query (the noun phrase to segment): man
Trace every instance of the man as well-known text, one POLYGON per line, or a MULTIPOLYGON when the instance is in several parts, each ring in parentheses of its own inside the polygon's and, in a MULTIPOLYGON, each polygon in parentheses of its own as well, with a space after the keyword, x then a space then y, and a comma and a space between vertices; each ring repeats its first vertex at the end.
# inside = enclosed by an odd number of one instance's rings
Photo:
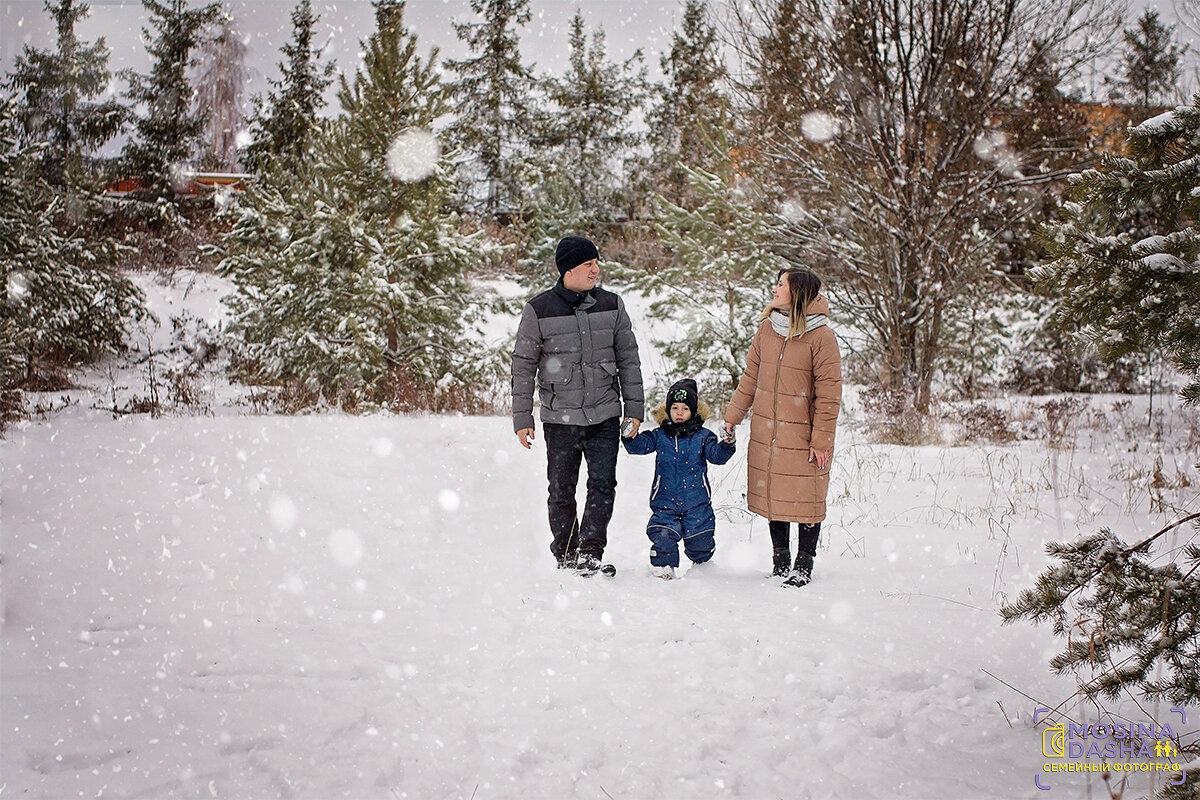
POLYGON ((624 415, 628 436, 636 435, 645 410, 637 343, 624 304, 617 294, 595 287, 600 273, 597 247, 586 238, 571 236, 559 241, 554 259, 561 277, 554 287, 533 298, 524 307, 515 342, 512 363, 512 398, 514 429, 522 447, 529 449, 534 438, 533 389, 538 387, 547 457, 549 523, 552 535, 551 550, 561 568, 576 568, 581 575, 615 574, 615 569, 602 563, 615 496, 617 452, 624 415), (575 496, 582 460, 587 460, 587 496, 582 520, 578 519, 575 496))

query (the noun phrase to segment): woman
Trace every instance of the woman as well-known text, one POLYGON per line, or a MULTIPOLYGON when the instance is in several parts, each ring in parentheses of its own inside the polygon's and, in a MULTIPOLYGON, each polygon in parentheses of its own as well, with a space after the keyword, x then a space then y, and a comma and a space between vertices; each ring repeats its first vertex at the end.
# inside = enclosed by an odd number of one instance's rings
POLYGON ((820 294, 821 280, 810 270, 789 268, 780 271, 771 303, 763 312, 747 357, 746 368, 725 413, 724 424, 727 437, 753 407, 747 462, 748 468, 747 498, 749 510, 768 519, 773 549, 773 576, 785 577, 784 586, 803 586, 810 582, 821 522, 825 517, 830 465, 841 398, 841 360, 836 338, 828 324, 829 302, 820 294), (799 538, 795 564, 790 559, 790 525, 798 522, 799 538))

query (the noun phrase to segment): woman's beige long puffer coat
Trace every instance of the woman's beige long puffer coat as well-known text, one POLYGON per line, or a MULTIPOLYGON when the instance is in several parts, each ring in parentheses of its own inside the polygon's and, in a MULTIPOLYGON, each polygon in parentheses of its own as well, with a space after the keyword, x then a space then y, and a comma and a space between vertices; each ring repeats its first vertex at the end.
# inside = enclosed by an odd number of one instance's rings
MULTIPOLYGON (((809 460, 809 448, 833 453, 837 417, 840 409, 842 387, 840 354, 833 331, 825 324, 789 341, 775 332, 769 320, 764 320, 755 334, 747 358, 747 365, 725 414, 725 421, 737 425, 753 410, 747 454, 748 473, 747 498, 749 510, 770 520, 810 523, 820 522, 826 517, 826 499, 829 483, 829 466, 822 470, 809 460)), ((810 314, 829 314, 828 300, 821 294, 810 308, 810 314)))

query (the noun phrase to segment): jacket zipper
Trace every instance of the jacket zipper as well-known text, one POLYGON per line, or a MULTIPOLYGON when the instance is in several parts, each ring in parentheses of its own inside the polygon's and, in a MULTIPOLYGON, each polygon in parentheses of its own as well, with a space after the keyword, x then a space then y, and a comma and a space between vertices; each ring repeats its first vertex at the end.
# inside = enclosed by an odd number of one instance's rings
POLYGON ((772 435, 770 442, 768 454, 767 487, 767 507, 769 520, 775 519, 772 511, 773 501, 772 487, 774 470, 773 465, 777 433, 779 427, 778 412, 778 390, 783 361, 786 349, 790 339, 785 337, 779 354, 773 388, 772 435))

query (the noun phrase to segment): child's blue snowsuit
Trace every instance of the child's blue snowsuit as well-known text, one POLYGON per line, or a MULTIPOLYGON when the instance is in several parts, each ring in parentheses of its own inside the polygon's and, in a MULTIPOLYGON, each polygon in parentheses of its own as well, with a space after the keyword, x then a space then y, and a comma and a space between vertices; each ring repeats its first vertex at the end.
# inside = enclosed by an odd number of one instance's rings
POLYGON ((678 542, 682 539, 686 555, 693 563, 703 563, 711 559, 715 551, 715 519, 707 473, 707 463, 722 465, 729 461, 735 451, 735 445, 721 441, 712 431, 702 427, 701 418, 693 418, 695 425, 673 426, 688 431, 677 437, 670 436, 662 427, 640 433, 634 438, 621 440, 626 451, 635 455, 657 453, 654 479, 650 496, 652 515, 647 526, 647 534, 651 541, 651 565, 679 567, 678 542))

